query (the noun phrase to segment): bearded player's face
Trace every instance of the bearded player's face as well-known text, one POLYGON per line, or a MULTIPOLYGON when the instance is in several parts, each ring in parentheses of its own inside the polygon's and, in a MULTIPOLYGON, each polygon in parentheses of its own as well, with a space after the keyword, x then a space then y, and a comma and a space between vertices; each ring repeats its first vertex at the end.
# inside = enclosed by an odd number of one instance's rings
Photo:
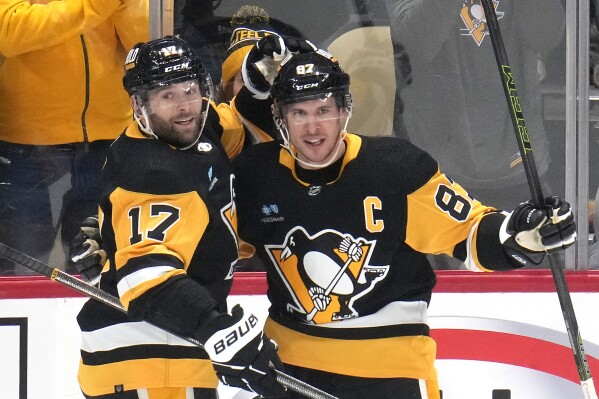
POLYGON ((185 147, 194 143, 199 137, 201 125, 202 95, 197 80, 193 80, 173 84, 148 91, 148 100, 145 104, 152 129, 157 136, 172 145, 179 147, 185 147))

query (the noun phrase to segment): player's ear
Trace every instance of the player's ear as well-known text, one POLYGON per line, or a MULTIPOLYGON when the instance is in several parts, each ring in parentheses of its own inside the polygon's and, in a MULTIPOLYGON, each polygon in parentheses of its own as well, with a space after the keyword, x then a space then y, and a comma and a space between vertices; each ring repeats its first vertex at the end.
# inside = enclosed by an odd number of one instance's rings
POLYGON ((143 116, 143 113, 141 109, 141 103, 140 105, 138 96, 134 95, 132 95, 131 97, 130 95, 131 106, 134 112, 137 116, 143 116))

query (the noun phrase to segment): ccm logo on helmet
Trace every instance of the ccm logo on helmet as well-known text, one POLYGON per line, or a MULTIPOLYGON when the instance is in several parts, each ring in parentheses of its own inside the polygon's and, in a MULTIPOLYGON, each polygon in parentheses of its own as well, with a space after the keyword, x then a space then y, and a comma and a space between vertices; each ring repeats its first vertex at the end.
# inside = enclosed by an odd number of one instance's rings
POLYGON ((165 74, 166 73, 174 71, 183 70, 189 69, 189 62, 186 62, 184 63, 172 66, 166 67, 164 70, 165 74))
POLYGON ((252 314, 244 321, 239 323, 235 326, 232 331, 227 334, 224 338, 216 342, 213 347, 216 354, 219 354, 228 348, 232 346, 258 325, 258 319, 252 314))
POLYGON ((300 91, 302 90, 314 88, 318 88, 319 84, 320 83, 312 83, 308 84, 300 85, 295 85, 296 91, 300 91))

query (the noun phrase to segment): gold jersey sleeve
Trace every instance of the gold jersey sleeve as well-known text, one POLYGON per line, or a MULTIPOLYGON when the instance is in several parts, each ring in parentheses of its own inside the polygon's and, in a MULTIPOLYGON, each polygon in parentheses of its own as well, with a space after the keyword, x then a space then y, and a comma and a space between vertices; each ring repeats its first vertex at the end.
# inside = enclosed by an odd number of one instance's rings
POLYGON ((466 241, 469 256, 480 270, 487 270, 477 261, 476 250, 476 244, 477 230, 483 217, 496 209, 484 205, 469 196, 465 189, 439 171, 424 185, 407 196, 408 207, 406 229, 406 243, 416 250, 423 253, 453 255, 456 244, 466 241))

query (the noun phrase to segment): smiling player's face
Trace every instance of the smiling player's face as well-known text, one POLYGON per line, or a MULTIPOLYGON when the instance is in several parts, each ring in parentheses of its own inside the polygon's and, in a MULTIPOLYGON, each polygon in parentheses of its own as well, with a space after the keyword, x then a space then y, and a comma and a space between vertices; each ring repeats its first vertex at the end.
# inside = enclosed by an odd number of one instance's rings
POLYGON ((290 104, 286 108, 283 117, 283 121, 288 129, 290 140, 297 152, 296 154, 299 160, 312 164, 320 164, 331 161, 333 162, 343 155, 343 151, 338 151, 340 133, 348 114, 337 106, 334 96, 330 96, 325 99, 313 99, 290 104))
POLYGON ((163 140, 177 147, 183 147, 191 145, 198 139, 201 126, 202 94, 200 90, 200 86, 196 80, 190 80, 154 89, 148 92, 148 100, 145 106, 154 133, 163 140))

